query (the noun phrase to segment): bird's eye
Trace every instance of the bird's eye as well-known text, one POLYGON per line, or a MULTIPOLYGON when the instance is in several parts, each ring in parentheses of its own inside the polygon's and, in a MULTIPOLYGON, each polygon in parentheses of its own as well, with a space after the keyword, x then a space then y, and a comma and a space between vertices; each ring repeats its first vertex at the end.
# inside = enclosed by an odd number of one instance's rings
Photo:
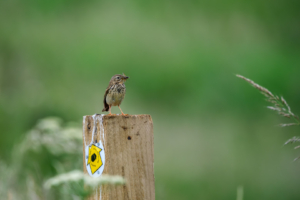
POLYGON ((117 80, 121 79, 119 78, 121 77, 116 77, 117 80))

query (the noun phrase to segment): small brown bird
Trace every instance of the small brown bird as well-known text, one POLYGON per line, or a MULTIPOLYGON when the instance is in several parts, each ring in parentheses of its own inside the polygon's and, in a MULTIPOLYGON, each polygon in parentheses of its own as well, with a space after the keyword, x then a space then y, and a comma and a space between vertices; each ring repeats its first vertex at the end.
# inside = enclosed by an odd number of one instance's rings
POLYGON ((111 113, 111 106, 118 106, 123 116, 124 115, 125 115, 122 111, 120 107, 120 105, 125 96, 126 92, 126 89, 125 84, 124 84, 129 77, 125 76, 124 72, 123 75, 118 74, 113 76, 110 81, 108 86, 105 92, 104 97, 103 104, 104 102, 104 107, 102 111, 102 112, 107 111, 109 111, 109 115, 113 115, 111 113))

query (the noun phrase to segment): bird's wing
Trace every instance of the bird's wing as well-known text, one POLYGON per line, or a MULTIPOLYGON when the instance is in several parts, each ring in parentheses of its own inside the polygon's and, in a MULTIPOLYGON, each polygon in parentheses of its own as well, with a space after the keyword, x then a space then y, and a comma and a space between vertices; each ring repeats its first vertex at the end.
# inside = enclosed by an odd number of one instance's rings
POLYGON ((109 110, 109 106, 106 101, 106 97, 110 88, 110 85, 109 85, 106 90, 104 96, 104 101, 103 99, 104 107, 102 111, 103 112, 108 111, 109 110))

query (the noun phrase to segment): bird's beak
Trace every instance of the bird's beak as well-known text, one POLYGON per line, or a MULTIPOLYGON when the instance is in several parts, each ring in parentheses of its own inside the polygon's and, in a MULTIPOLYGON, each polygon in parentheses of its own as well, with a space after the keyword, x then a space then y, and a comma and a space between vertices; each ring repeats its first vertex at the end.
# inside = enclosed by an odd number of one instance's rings
POLYGON ((123 73, 122 72, 123 78, 122 79, 126 80, 130 77, 127 76, 123 73))

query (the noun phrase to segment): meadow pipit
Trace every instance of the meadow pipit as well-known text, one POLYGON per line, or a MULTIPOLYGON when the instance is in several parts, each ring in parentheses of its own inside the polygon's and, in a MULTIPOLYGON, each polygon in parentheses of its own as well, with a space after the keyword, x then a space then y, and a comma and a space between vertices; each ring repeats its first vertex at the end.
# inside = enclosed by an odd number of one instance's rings
POLYGON ((113 115, 111 113, 111 106, 118 106, 123 116, 124 115, 125 115, 122 111, 120 107, 120 105, 125 96, 126 92, 125 81, 130 77, 125 76, 124 72, 123 75, 118 74, 113 76, 111 79, 107 88, 104 95, 104 107, 102 111, 102 112, 107 111, 109 111, 109 115, 113 115))

